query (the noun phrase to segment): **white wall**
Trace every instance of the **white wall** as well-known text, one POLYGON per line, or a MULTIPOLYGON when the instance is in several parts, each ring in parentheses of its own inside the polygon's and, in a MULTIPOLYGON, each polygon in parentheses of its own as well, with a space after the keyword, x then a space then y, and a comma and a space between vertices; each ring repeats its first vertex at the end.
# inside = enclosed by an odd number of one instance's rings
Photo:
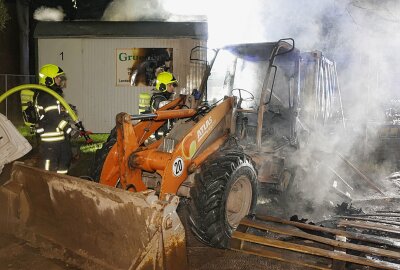
POLYGON ((151 92, 152 87, 136 87, 132 86, 122 87, 116 86, 116 66, 115 53, 117 48, 173 48, 173 71, 179 82, 181 88, 186 88, 187 93, 191 91, 193 87, 197 87, 200 82, 200 68, 198 64, 194 64, 189 62, 190 51, 194 46, 204 45, 205 41, 186 38, 176 39, 151 39, 129 38, 107 38, 89 38, 38 38, 38 60, 39 67, 48 63, 59 65, 66 73, 68 78, 68 86, 64 93, 67 102, 77 106, 79 117, 87 129, 97 133, 109 132, 115 124, 115 116, 120 112, 125 112, 136 115, 138 111, 138 97, 140 92, 151 92))

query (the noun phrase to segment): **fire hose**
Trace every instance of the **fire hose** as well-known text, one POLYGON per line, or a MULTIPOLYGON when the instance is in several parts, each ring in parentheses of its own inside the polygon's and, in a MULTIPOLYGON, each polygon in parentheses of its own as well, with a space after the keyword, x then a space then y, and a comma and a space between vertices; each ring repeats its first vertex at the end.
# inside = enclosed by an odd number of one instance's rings
POLYGON ((54 91, 44 86, 36 84, 24 84, 10 89, 0 96, 0 103, 9 96, 17 92, 24 90, 28 90, 33 89, 42 91, 46 92, 51 95, 58 100, 67 111, 71 118, 74 122, 75 126, 77 127, 79 131, 81 136, 85 138, 86 143, 92 143, 93 141, 88 134, 79 118, 78 117, 70 106, 65 100, 65 99, 54 91))

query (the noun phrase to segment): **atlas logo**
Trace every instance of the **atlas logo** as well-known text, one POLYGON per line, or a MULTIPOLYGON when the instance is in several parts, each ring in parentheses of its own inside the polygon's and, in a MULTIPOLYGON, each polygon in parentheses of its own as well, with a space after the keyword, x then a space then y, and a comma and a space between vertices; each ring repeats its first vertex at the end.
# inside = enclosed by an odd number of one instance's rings
POLYGON ((200 141, 204 135, 208 133, 213 122, 213 120, 211 116, 210 116, 201 127, 197 130, 197 133, 198 139, 196 140, 200 141))

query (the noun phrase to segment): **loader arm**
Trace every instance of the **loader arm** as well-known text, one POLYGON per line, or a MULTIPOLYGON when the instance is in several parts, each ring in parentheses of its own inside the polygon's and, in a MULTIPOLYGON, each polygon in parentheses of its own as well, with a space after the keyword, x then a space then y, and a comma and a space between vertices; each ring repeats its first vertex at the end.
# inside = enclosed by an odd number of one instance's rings
POLYGON ((180 186, 187 178, 189 173, 193 172, 197 166, 211 154, 215 151, 225 142, 230 125, 228 123, 221 123, 230 113, 234 102, 234 98, 228 98, 213 109, 195 124, 177 144, 172 153, 163 152, 157 149, 151 149, 143 151, 139 151, 131 154, 129 158, 129 166, 131 170, 148 171, 153 172, 157 171, 162 177, 160 193, 160 199, 165 199, 168 194, 176 194, 180 186), (222 124, 224 131, 217 139, 211 142, 207 142, 208 137, 212 134, 214 130, 220 123, 222 124), (207 143, 205 151, 199 150, 207 143))
POLYGON ((194 168, 201 164, 196 164, 194 161, 200 162, 217 150, 225 141, 230 128, 230 123, 221 123, 224 127, 224 132, 218 139, 213 141, 202 154, 197 152, 206 142, 207 138, 211 135, 213 131, 227 116, 229 121, 234 103, 234 97, 229 97, 213 109, 200 120, 181 141, 177 146, 165 166, 162 176, 160 195, 161 199, 165 198, 167 194, 176 194, 181 184, 187 179, 189 172, 194 170, 194 168))
MULTIPOLYGON (((197 122, 177 144, 171 153, 160 151, 159 147, 163 142, 164 138, 159 140, 148 146, 143 146, 140 138, 143 133, 143 127, 152 126, 161 127, 160 123, 154 120, 142 121, 135 125, 132 125, 131 120, 132 117, 128 114, 122 113, 117 116, 117 142, 112 148, 107 157, 102 170, 100 183, 112 186, 116 186, 119 181, 122 188, 134 191, 143 191, 147 188, 142 179, 142 172, 159 173, 162 177, 160 193, 160 198, 165 199, 167 194, 176 194, 180 186, 187 178, 188 174, 194 171, 204 160, 221 146, 226 141, 228 132, 230 127, 230 123, 223 123, 224 131, 217 139, 210 142, 206 142, 208 138, 213 131, 226 117, 231 115, 232 108, 234 103, 234 97, 229 97, 213 109, 197 122), (207 148, 202 150, 206 144, 207 148)), ((194 115, 195 110, 187 109, 178 110, 177 108, 176 112, 170 111, 169 117, 178 115, 182 118, 186 118, 194 115)), ((156 112, 156 119, 167 117, 169 115, 162 112, 156 112)))
MULTIPOLYGON (((116 118, 117 136, 117 142, 110 150, 106 158, 101 172, 100 183, 111 186, 117 186, 118 180, 124 189, 131 189, 135 191, 141 191, 146 189, 146 187, 141 179, 141 173, 136 170, 127 170, 126 164, 130 153, 137 151, 144 148, 143 144, 149 137, 152 134, 164 124, 168 118, 164 116, 164 120, 156 120, 158 114, 163 114, 160 112, 170 112, 174 110, 178 110, 181 106, 185 96, 180 96, 180 97, 172 101, 158 110, 158 112, 154 114, 153 119, 142 121, 134 125, 132 124, 132 120, 139 119, 138 116, 133 116, 123 113, 118 114, 116 118)), ((146 147, 149 149, 156 148, 163 141, 159 140, 146 147)), ((171 119, 177 115, 171 114, 171 119)))

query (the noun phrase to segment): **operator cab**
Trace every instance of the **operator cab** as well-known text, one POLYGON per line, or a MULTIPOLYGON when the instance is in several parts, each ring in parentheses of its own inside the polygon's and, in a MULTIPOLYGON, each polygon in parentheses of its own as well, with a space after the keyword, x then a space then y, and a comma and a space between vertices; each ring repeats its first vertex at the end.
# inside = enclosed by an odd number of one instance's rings
POLYGON ((237 96, 237 135, 241 140, 253 145, 258 143, 271 146, 272 148, 279 147, 280 144, 289 142, 294 136, 293 127, 296 123, 291 113, 296 111, 299 88, 298 79, 299 51, 294 48, 294 43, 287 43, 292 39, 275 42, 231 45, 218 50, 207 85, 207 99, 210 104, 218 102, 226 96, 237 96))

